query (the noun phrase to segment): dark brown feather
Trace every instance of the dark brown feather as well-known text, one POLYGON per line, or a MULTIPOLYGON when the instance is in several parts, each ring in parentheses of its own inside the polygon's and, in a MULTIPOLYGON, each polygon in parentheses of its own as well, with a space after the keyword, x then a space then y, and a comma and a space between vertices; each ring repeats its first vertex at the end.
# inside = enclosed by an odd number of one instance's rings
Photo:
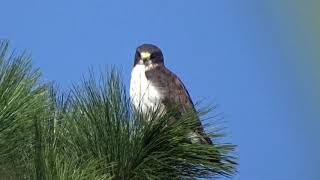
MULTIPOLYGON (((158 88, 158 89, 164 97, 163 102, 167 108, 171 108, 178 105, 180 114, 192 111, 196 113, 196 110, 189 94, 182 81, 173 73, 169 70, 162 64, 154 66, 151 65, 148 69, 147 67, 146 76, 148 80, 150 80, 153 85, 158 88)), ((193 129, 195 133, 199 134, 201 139, 201 143, 208 144, 212 144, 212 142, 205 132, 199 119, 197 119, 197 127, 193 129)))

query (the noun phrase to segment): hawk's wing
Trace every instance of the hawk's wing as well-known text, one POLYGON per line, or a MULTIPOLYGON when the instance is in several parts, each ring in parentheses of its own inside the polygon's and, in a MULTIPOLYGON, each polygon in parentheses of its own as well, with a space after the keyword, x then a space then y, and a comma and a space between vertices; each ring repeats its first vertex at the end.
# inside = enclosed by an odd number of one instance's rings
MULTIPOLYGON (((182 82, 176 75, 166 68, 162 66, 158 66, 150 70, 146 71, 146 75, 147 79, 151 81, 153 85, 154 86, 158 88, 160 92, 163 97, 163 102, 167 108, 171 108, 172 106, 179 105, 179 109, 180 113, 185 113, 189 111, 197 112, 189 94, 187 90, 182 82)), ((210 139, 205 133, 201 123, 199 119, 197 119, 197 127, 193 131, 201 136, 201 143, 207 143, 212 144, 211 140, 210 139)))

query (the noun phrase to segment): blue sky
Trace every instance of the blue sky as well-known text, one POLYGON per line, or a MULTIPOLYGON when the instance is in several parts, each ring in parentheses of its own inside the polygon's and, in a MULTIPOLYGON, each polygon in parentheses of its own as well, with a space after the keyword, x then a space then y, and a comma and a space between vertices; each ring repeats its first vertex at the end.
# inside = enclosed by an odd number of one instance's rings
POLYGON ((183 79, 194 101, 204 100, 208 103, 213 102, 220 105, 217 111, 223 113, 226 121, 223 125, 229 134, 227 140, 238 145, 237 152, 240 158, 239 173, 233 179, 246 180, 302 180, 317 180, 320 176, 320 172, 316 169, 320 163, 320 158, 317 154, 320 149, 318 137, 320 111, 313 97, 319 98, 318 94, 310 95, 313 83, 309 74, 316 73, 317 68, 300 68, 302 59, 306 62, 314 60, 305 53, 303 43, 297 38, 304 38, 303 34, 296 35, 294 20, 284 14, 274 1, 203 0, 199 1, 171 0, 152 1, 142 0, 135 1, 69 0, 32 0, 26 1, 2 0, 0 11, 1 21, 0 38, 11 40, 11 45, 19 50, 27 49, 32 55, 35 66, 40 67, 45 80, 53 80, 63 88, 67 89, 80 80, 83 74, 87 73, 89 67, 102 67, 108 65, 115 65, 122 69, 126 84, 128 84, 136 47, 142 43, 154 43, 163 50, 166 65, 183 79), (307 74, 303 77, 296 74, 307 74))

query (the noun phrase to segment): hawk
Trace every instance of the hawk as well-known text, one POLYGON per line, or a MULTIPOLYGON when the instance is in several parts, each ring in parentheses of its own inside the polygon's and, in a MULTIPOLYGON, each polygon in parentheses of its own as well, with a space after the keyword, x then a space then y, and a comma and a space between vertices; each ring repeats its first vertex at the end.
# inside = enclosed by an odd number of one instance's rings
MULTIPOLYGON (((136 49, 133 68, 131 73, 130 90, 130 98, 135 108, 139 109, 142 113, 146 113, 148 110, 159 107, 168 108, 174 106, 179 105, 178 111, 182 114, 191 111, 196 112, 194 105, 188 92, 182 81, 164 65, 164 60, 162 52, 157 46, 150 44, 143 44, 136 49)), ((193 131, 190 138, 192 143, 212 144, 210 138, 206 135, 199 119, 197 119, 197 127, 193 131)))

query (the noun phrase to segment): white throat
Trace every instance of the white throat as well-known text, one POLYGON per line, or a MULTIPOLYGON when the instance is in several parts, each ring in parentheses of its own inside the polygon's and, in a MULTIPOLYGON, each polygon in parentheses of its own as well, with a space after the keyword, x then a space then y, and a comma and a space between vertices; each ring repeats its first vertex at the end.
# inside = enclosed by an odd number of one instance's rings
POLYGON ((146 112, 149 110, 147 109, 152 109, 157 108, 157 107, 161 101, 161 95, 158 89, 147 79, 145 74, 146 70, 146 68, 144 64, 140 65, 138 64, 133 67, 131 74, 130 89, 130 97, 133 104, 136 109, 141 110, 141 112, 146 112))

